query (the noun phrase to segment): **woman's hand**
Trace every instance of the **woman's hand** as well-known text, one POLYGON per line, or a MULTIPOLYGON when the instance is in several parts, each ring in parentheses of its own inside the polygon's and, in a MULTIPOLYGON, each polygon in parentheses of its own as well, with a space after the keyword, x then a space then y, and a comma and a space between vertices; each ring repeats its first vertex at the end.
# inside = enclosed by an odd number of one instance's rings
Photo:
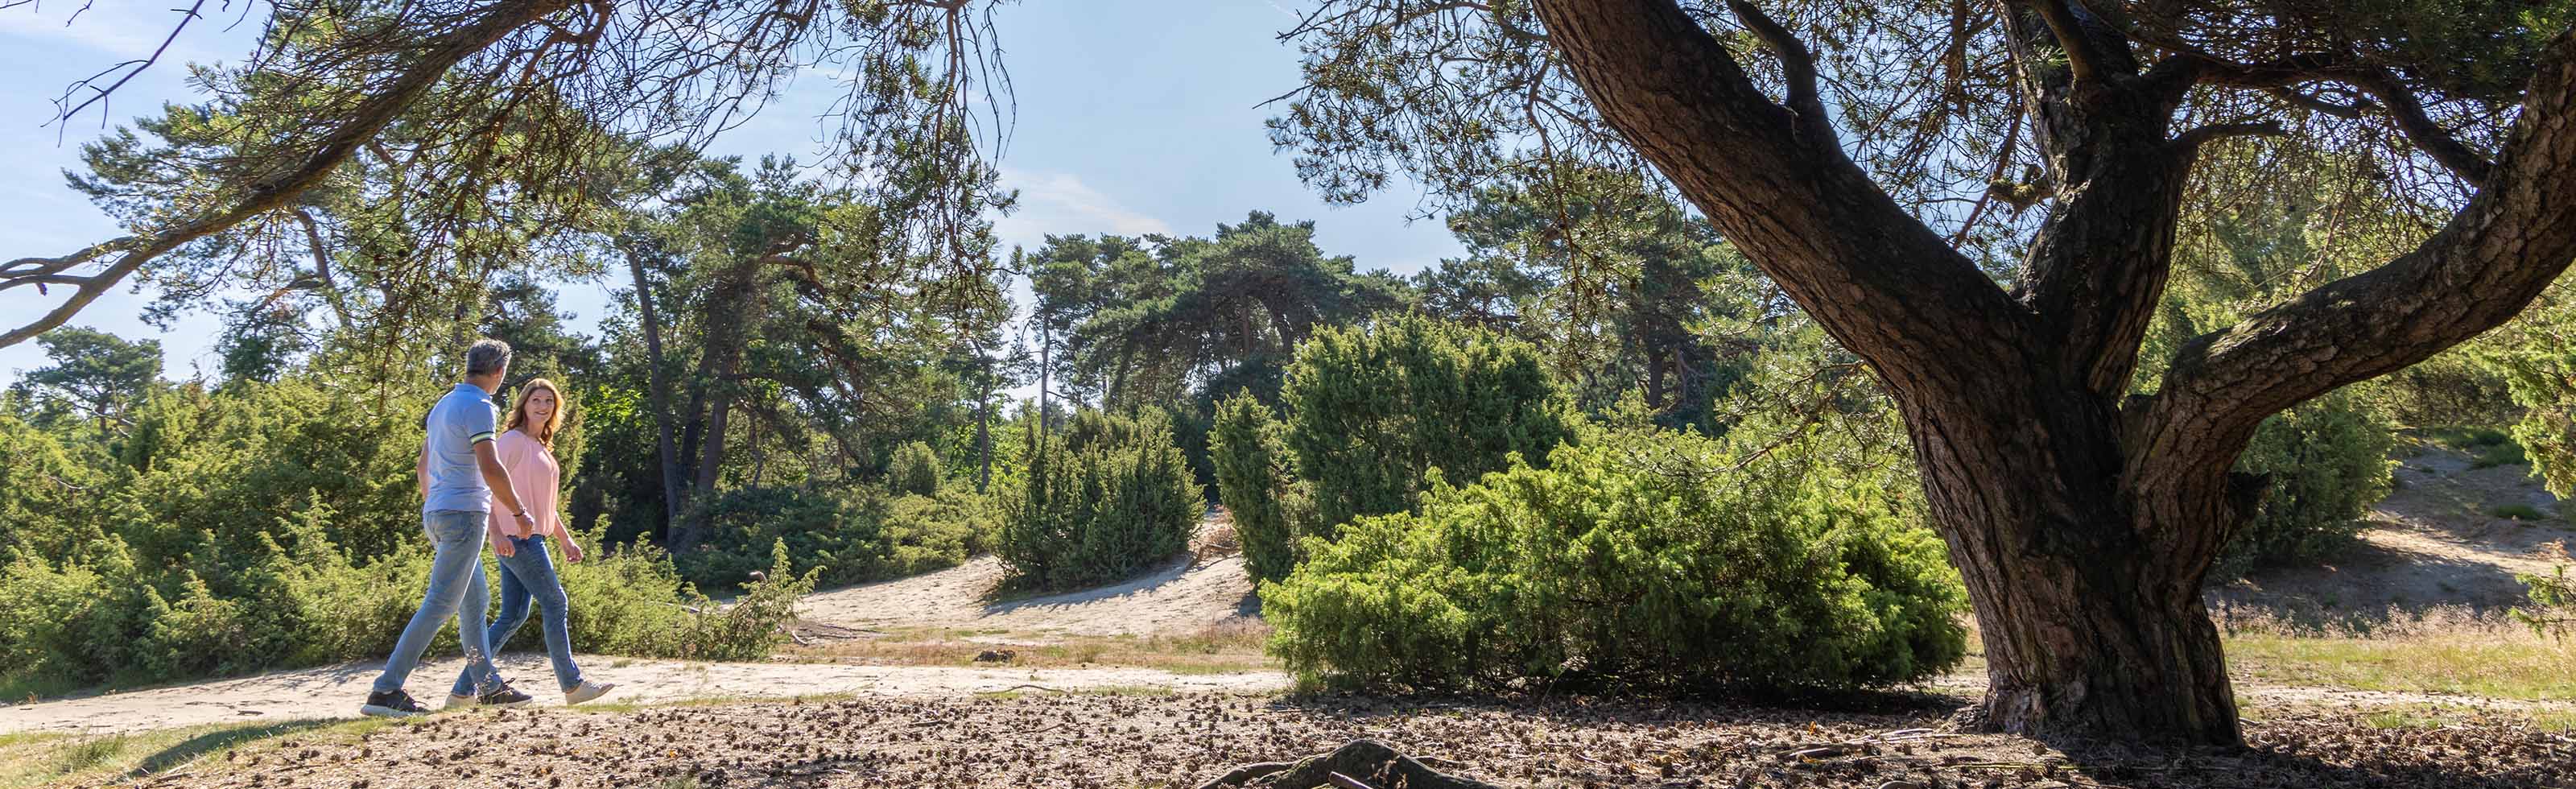
POLYGON ((569 536, 563 536, 561 540, 565 560, 569 563, 580 563, 584 557, 584 553, 580 546, 569 536))

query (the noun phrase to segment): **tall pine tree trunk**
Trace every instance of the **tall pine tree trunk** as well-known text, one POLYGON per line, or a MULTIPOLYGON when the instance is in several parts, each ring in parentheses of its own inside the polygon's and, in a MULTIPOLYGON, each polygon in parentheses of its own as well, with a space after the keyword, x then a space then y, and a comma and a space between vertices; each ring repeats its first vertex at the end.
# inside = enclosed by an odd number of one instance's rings
POLYGON ((671 544, 673 525, 679 521, 684 503, 681 471, 674 443, 668 375, 660 322, 651 289, 640 257, 628 249, 626 256, 635 290, 639 313, 646 342, 650 392, 647 400, 655 427, 660 486, 666 517, 660 533, 665 545, 671 544))

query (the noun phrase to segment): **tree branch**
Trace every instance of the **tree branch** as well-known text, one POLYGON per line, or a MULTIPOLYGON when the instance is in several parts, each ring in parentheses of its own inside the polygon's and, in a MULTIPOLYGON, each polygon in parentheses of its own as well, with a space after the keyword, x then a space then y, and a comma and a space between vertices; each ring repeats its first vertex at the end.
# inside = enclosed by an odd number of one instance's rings
POLYGON ((2287 133, 2276 121, 2258 121, 2204 125, 2184 132, 2172 141, 2172 146, 2185 157, 2192 156, 2204 143, 2221 138, 2239 136, 2281 136, 2287 133))
POLYGON ((1810 50, 1784 27, 1746 0, 1728 0, 1727 6, 1742 22, 1780 61, 1787 90, 1785 105, 1796 115, 1798 126, 1811 140, 1834 145, 1833 131, 1820 98, 1816 63, 1810 50))
POLYGON ((2350 55, 2309 53, 2256 63, 2236 63, 2202 55, 2178 55, 2159 65, 2158 72, 2170 71, 2181 88, 2193 83, 2262 89, 2295 104, 2346 118, 2359 117, 2363 110, 2374 105, 2386 112, 2394 126, 2416 147, 2473 186, 2486 188, 2494 165, 2485 155, 2469 147, 2431 118, 2418 98, 2386 67, 2364 65, 2350 55), (2300 83, 2326 81, 2348 84, 2376 101, 2341 106, 2290 89, 2300 83))
POLYGON ((1571 74, 1606 121, 1693 201, 1713 223, 1842 342, 1868 360, 1899 390, 1967 392, 1966 371, 2023 354, 2018 343, 2029 317, 1991 279, 1888 196, 1828 138, 1811 139, 1792 112, 1769 99, 1719 42, 1672 0, 1541 0, 1535 6, 1571 74))
POLYGON ((2042 18, 2066 55, 2071 77, 2076 84, 2081 85, 2098 82, 2104 73, 2100 65, 2103 59, 2093 40, 2086 32, 2082 23, 2061 0, 2025 0, 2027 4, 2042 18))
POLYGON ((2473 186, 2485 188, 2495 166, 2485 156, 2473 150, 2429 117, 2418 98, 2400 83, 2395 74, 2383 67, 2357 69, 2345 80, 2371 95, 2385 108, 2394 124, 2414 145, 2473 186))
POLYGON ((2447 225, 2412 251, 2375 269, 2325 285, 2295 300, 2189 342, 2181 350, 2161 391, 2135 409, 2134 419, 2145 440, 2131 441, 2131 453, 2199 453, 2220 461, 2232 457, 2262 418, 2338 387, 2404 368, 2511 319, 2576 260, 2576 172, 2576 31, 2568 31, 2550 44, 2524 97, 2521 114, 2488 182, 2447 225))
MULTIPOLYGON (((477 21, 427 43, 420 58, 386 82, 381 90, 357 105, 295 168, 245 186, 239 199, 231 205, 137 239, 120 239, 122 255, 100 273, 85 278, 71 297, 34 321, 0 335, 0 348, 21 343, 62 324, 153 258, 197 239, 226 230, 261 213, 277 208, 321 181, 422 96, 455 65, 499 41, 518 28, 568 6, 571 0, 507 0, 486 6, 477 21)), ((83 251, 94 259, 105 244, 83 251)))

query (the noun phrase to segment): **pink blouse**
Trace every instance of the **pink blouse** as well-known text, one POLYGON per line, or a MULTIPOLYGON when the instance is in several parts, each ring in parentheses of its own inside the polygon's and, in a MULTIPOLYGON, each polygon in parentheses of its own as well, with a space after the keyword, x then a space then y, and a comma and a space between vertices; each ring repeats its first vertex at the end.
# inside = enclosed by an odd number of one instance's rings
POLYGON ((522 431, 513 429, 495 438, 495 452, 498 460, 510 476, 514 493, 533 521, 533 528, 520 526, 512 512, 495 497, 489 517, 493 526, 505 535, 519 537, 558 534, 561 530, 558 513, 557 497, 560 484, 560 468, 550 450, 522 431))

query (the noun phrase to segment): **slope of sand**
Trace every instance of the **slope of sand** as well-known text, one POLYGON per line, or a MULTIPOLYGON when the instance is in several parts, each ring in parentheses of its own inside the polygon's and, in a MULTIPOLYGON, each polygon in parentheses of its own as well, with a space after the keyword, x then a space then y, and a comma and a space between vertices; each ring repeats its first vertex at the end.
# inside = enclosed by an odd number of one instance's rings
POLYGON ((2476 469, 2466 454, 2427 445, 2398 462, 2395 491, 2368 513, 2357 544, 2313 566, 2267 570, 2223 587, 2214 596, 2212 611, 2222 614, 2249 608, 2297 618, 2378 618, 2417 614, 2436 607, 2463 607, 2476 611, 2495 611, 2528 602, 2516 574, 2547 574, 2556 565, 2576 565, 2576 527, 2561 504, 2521 464, 2476 469), (2497 507, 2527 505, 2545 516, 2539 520, 2518 520, 2497 516, 2497 507))
POLYGON ((1240 555, 1212 559, 1202 564, 1185 555, 1146 575, 1115 585, 1077 592, 991 604, 982 602, 1005 574, 998 558, 979 557, 960 566, 915 577, 821 592, 799 601, 798 615, 809 622, 866 630, 925 628, 1012 633, 1016 644, 1045 639, 1049 635, 1086 636, 1159 635, 1193 632, 1234 620, 1257 618, 1257 601, 1240 555))

